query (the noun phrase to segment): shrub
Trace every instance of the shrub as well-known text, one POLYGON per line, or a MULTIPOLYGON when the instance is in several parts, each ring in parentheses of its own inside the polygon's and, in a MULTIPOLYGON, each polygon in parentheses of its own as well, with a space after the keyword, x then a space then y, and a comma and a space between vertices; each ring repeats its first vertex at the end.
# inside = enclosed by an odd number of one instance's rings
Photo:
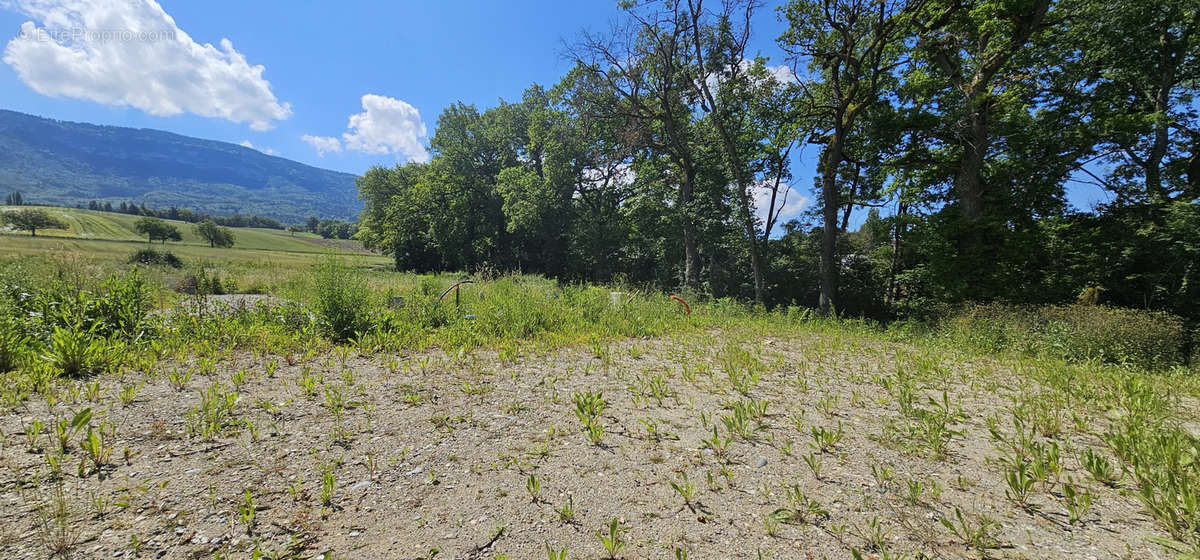
POLYGON ((175 282, 172 288, 177 292, 186 294, 207 295, 220 295, 237 293, 237 285, 235 280, 231 278, 221 279, 220 272, 202 267, 198 267, 192 272, 175 282))
POLYGON ((228 277, 222 280, 219 271, 214 271, 210 272, 206 269, 202 269, 196 277, 196 293, 204 295, 220 295, 237 293, 237 286, 236 281, 232 278, 228 277))
POLYGON ((365 331, 369 325, 370 290, 363 276, 335 256, 328 256, 323 258, 315 265, 313 277, 314 283, 315 309, 329 334, 337 340, 346 340, 358 332, 365 331))
POLYGON ((121 335, 130 339, 138 338, 142 332, 144 319, 152 307, 150 290, 144 275, 136 269, 123 276, 111 276, 102 286, 102 294, 95 299, 96 321, 101 324, 104 336, 121 335))
POLYGON ((102 337, 119 336, 129 339, 139 338, 144 330, 144 319, 151 308, 151 294, 144 275, 136 269, 126 274, 111 276, 102 283, 97 291, 84 290, 65 284, 53 284, 37 293, 29 307, 30 314, 40 318, 41 325, 31 330, 38 339, 46 340, 54 328, 61 327, 86 330, 102 337))
POLYGON ((968 304, 938 325, 941 335, 957 342, 991 351, 1011 350, 1036 355, 1051 356, 1074 362, 1096 361, 1154 369, 1162 369, 1185 362, 1186 333, 1181 319, 1166 313, 1078 304, 1065 306, 1014 306, 998 304, 968 304))
POLYGON ((158 251, 152 248, 145 248, 134 252, 129 259, 129 262, 133 264, 154 265, 167 266, 178 269, 182 267, 182 262, 179 258, 169 251, 158 251))
POLYGON ((101 340, 97 340, 90 332, 78 326, 71 328, 55 327, 45 358, 56 369, 67 376, 76 377, 97 371, 103 368, 105 360, 105 346, 101 340))
POLYGON ((23 364, 28 353, 32 339, 23 332, 21 326, 17 320, 3 313, 0 317, 0 373, 17 369, 23 364))

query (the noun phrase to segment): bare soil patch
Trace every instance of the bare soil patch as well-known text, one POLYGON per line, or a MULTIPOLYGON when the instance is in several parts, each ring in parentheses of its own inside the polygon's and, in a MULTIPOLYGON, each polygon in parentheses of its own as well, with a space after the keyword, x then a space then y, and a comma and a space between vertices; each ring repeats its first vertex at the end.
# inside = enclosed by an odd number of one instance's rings
MULTIPOLYGON (((1068 428, 1061 434, 1063 482, 1069 477, 1095 498, 1080 522, 1069 523, 1063 495, 1053 486, 1035 488, 1025 509, 1008 499, 998 443, 989 435, 988 417, 1004 418, 1028 384, 1001 363, 871 340, 812 333, 782 335, 738 330, 524 353, 516 361, 501 361, 493 350, 464 355, 359 356, 334 352, 292 366, 282 357, 235 353, 206 375, 196 362, 167 364, 166 371, 198 370, 183 384, 163 372, 150 380, 135 372, 102 378, 92 401, 85 381, 72 400, 34 401, 0 419, 5 442, 0 455, 0 553, 5 558, 46 558, 48 510, 58 484, 47 476, 46 455, 57 421, 87 407, 115 428, 112 466, 76 472, 83 453, 74 443, 65 458, 61 488, 70 512, 65 532, 80 557, 248 558, 255 547, 289 558, 428 558, 436 548, 438 558, 545 558, 545 547, 569 548, 571 559, 608 557, 597 534, 617 518, 625 546, 619 558, 674 558, 676 547, 700 558, 848 558, 856 548, 866 557, 995 558, 1168 558, 1151 537, 1166 537, 1127 489, 1090 482, 1075 451, 1099 444, 1095 433, 1068 428), (943 400, 956 410, 943 457, 931 452, 884 384, 917 363, 934 372, 920 384, 915 403, 931 410, 943 400), (595 445, 582 430, 573 396, 598 391, 607 404, 597 418, 604 432, 595 445), (211 433, 200 433, 205 401, 237 393, 211 433), (986 525, 982 551, 941 523, 959 523, 957 508, 969 529, 986 525), (748 404, 767 407, 736 436, 737 409, 748 404), (130 387, 139 387, 131 403, 120 402, 130 387), (25 436, 36 420, 45 425, 41 433, 25 436), (728 446, 711 445, 715 430, 728 446), (841 437, 820 440, 813 430, 841 437)), ((1078 413, 1100 419, 1105 411, 1084 410, 1078 413)))

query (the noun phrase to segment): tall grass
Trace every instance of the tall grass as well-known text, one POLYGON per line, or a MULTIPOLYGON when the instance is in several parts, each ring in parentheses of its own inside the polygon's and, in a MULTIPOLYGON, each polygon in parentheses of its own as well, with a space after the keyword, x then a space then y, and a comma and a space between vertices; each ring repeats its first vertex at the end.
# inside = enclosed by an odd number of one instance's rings
POLYGON ((947 341, 993 352, 1013 351, 1032 355, 1057 358, 1070 362, 1099 362, 1130 366, 1151 370, 1160 370, 1185 363, 1188 334, 1181 319, 1166 313, 1087 305, 1051 306, 1016 306, 997 304, 970 304, 938 323, 937 332, 947 341))
POLYGON ((313 268, 313 303, 315 311, 323 321, 323 326, 336 341, 346 340, 370 328, 369 310, 372 304, 372 295, 362 274, 349 266, 340 258, 335 255, 326 255, 313 268))

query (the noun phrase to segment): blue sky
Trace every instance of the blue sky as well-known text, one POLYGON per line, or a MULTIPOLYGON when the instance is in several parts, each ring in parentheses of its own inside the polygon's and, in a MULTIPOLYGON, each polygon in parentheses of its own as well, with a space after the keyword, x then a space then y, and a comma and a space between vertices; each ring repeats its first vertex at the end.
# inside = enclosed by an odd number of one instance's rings
MULTIPOLYGON (((489 107, 500 99, 515 100, 530 83, 554 84, 571 66, 562 54, 564 41, 574 40, 582 29, 604 30, 618 13, 615 0, 488 2, 308 2, 136 0, 0 0, 0 38, 7 42, 0 70, 0 107, 62 120, 160 129, 187 135, 250 145, 259 150, 313 165, 359 174, 368 167, 426 158, 425 148, 443 108, 458 101, 489 107)), ((774 64, 785 63, 774 39, 783 30, 771 5, 758 11, 754 47, 774 64)), ((795 163, 793 185, 800 195, 809 196, 816 152, 811 146, 795 163)), ((793 196, 792 211, 800 210, 801 196, 793 196)))
MULTIPOLYGON (((404 153, 373 154, 347 149, 321 156, 300 138, 305 135, 340 138, 351 115, 363 112, 362 97, 369 94, 402 101, 416 109, 430 137, 441 109, 459 100, 482 107, 495 105, 499 99, 515 100, 532 83, 553 84, 572 66, 562 55, 564 41, 572 41, 582 29, 603 30, 618 13, 615 0, 492 2, 300 2, 192 1, 164 0, 158 5, 194 43, 221 48, 220 41, 227 38, 250 65, 259 65, 276 101, 291 108, 287 118, 269 119, 270 130, 254 130, 249 124, 218 117, 202 117, 188 111, 168 116, 152 116, 143 108, 72 97, 62 92, 56 98, 35 91, 11 64, 0 65, 0 107, 59 119, 162 129, 184 134, 239 143, 244 140, 285 157, 358 174, 371 164, 389 164, 407 160, 404 153)), ((39 28, 55 29, 50 16, 28 7, 46 0, 0 0, 0 29, 5 42, 21 34, 21 25, 31 21, 39 28)), ((771 8, 760 11, 759 42, 774 59, 782 59, 773 42, 781 27, 771 8)), ((144 28, 157 29, 164 26, 148 14, 135 20, 144 28)), ((112 21, 108 14, 96 14, 89 25, 112 21)), ((64 11, 86 2, 61 0, 64 11)), ((126 18, 121 25, 133 27, 126 18)))
MULTIPOLYGON (((167 116, 153 116, 142 108, 69 97, 65 93, 53 98, 35 91, 10 64, 0 65, 0 107, 61 119, 163 129, 184 134, 239 143, 243 141, 305 163, 357 173, 374 164, 389 164, 407 160, 404 153, 370 154, 348 149, 322 157, 300 138, 304 135, 338 137, 347 130, 348 116, 363 112, 361 97, 370 94, 400 100, 415 108, 431 136, 440 110, 459 100, 487 107, 501 98, 514 99, 532 82, 552 83, 570 67, 561 56, 561 42, 585 27, 601 28, 616 11, 614 2, 528 2, 518 7, 503 3, 298 2, 278 3, 215 0, 202 2, 164 0, 160 7, 195 44, 219 46, 227 38, 249 64, 264 66, 262 76, 278 103, 290 106, 290 116, 269 121, 270 130, 254 130, 249 124, 218 117, 201 117, 189 111, 167 116)), ((7 30, 6 40, 21 34, 21 25, 29 20, 44 28, 49 17, 23 8, 27 1, 0 1, 0 29, 7 30)), ((141 18, 147 28, 161 28, 151 17, 141 18)), ((98 14, 92 21, 107 21, 107 16, 98 14)), ((59 3, 69 9, 73 1, 59 3)))

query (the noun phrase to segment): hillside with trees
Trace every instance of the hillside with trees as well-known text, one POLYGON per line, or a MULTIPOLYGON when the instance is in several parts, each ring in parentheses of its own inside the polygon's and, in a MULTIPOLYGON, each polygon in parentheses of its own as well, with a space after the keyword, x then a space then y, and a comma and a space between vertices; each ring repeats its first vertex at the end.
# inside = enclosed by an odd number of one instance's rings
POLYGON ((74 206, 95 201, 100 205, 133 203, 154 208, 189 208, 197 213, 217 215, 252 214, 287 222, 299 222, 311 214, 340 219, 352 218, 362 207, 354 192, 354 175, 312 167, 235 144, 194 138, 151 129, 138 129, 58 121, 0 109, 0 183, 6 191, 20 191, 26 204, 74 206))

